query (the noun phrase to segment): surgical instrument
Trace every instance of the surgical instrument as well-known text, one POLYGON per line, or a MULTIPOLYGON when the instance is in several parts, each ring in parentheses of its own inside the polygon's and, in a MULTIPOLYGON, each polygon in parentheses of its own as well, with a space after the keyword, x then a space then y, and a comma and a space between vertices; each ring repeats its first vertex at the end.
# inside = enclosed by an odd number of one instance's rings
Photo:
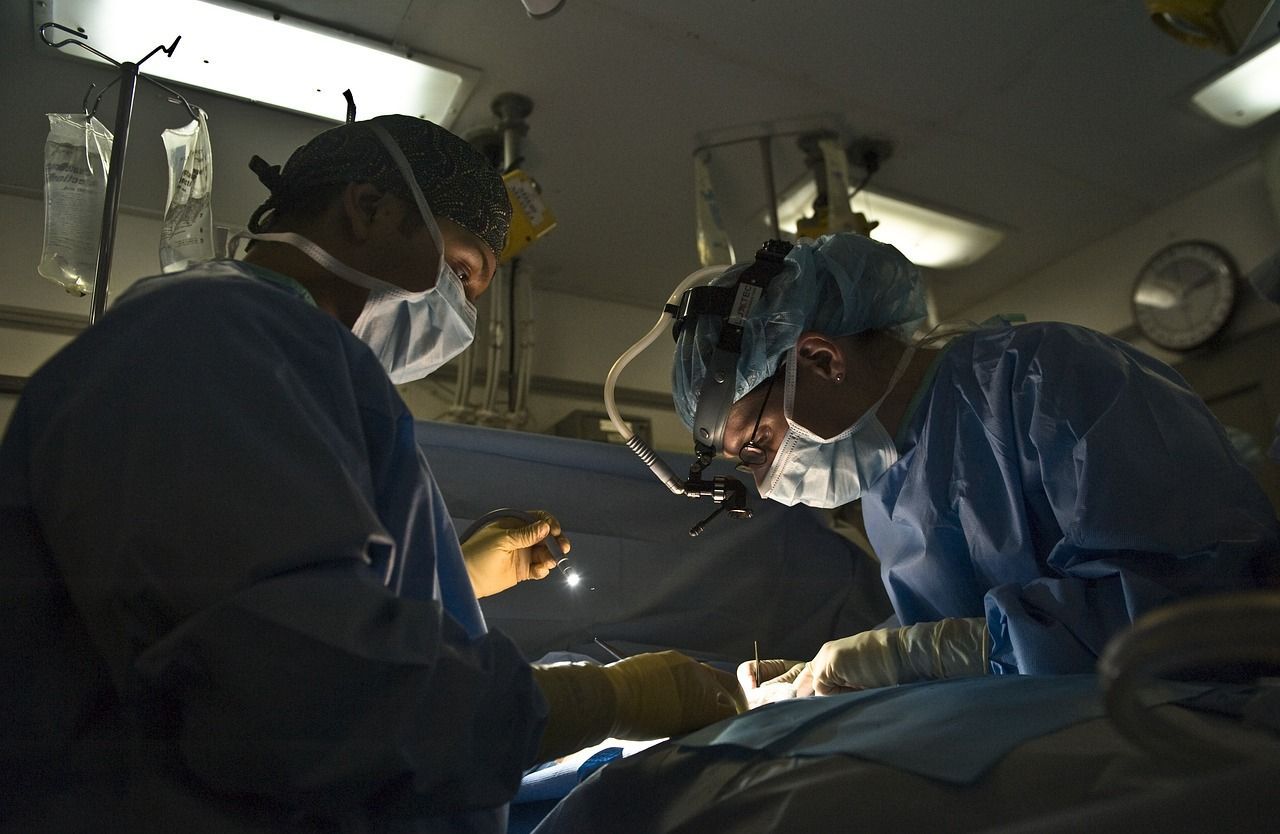
POLYGON ((626 657, 609 644, 597 637, 593 637, 594 642, 617 660, 621 661, 626 657))

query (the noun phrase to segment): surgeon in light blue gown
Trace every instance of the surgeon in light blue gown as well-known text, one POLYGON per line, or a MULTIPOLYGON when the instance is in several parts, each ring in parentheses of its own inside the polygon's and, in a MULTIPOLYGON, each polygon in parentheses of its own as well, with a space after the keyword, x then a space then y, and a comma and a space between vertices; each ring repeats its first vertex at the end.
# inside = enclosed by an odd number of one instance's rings
MULTIPOLYGON (((948 340, 918 336, 926 312, 918 272, 897 250, 863 237, 841 233, 796 248, 747 321, 723 450, 750 469, 764 498, 831 508, 860 499, 867 536, 879 560, 898 624, 828 642, 810 662, 776 661, 743 664, 740 682, 777 684, 782 695, 828 693, 935 678, 984 674, 1089 672, 1109 638, 1146 611, 1180 598, 1275 583, 1280 530, 1274 509, 1206 406, 1173 369, 1122 342, 1082 327, 1059 323, 973 325, 948 340)), ((673 368, 674 403, 686 424, 691 426, 706 366, 720 331, 720 319, 706 315, 679 337, 673 368)), ((736 270, 716 282, 733 284, 736 270)))
MULTIPOLYGON (((0 831, 120 832, 503 831, 506 803, 527 767, 607 737, 655 738, 693 729, 737 712, 742 698, 733 679, 674 653, 643 655, 606 667, 530 667, 507 637, 487 631, 449 514, 414 438, 413 419, 392 385, 428 374, 471 342, 475 319, 471 301, 487 287, 507 231, 510 208, 501 179, 468 144, 428 121, 395 115, 333 128, 297 151, 282 171, 255 159, 253 167, 272 194, 248 224, 258 235, 246 262, 220 261, 140 282, 31 378, 0 448, 0 831)), ((498 540, 498 557, 533 549, 498 540)))

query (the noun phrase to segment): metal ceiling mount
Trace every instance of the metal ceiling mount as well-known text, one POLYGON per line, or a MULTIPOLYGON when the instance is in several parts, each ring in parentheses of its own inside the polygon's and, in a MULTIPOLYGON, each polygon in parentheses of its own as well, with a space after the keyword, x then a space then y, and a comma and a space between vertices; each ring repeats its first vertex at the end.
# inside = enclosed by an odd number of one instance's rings
POLYGON ((867 186, 884 161, 892 155, 892 143, 887 140, 869 137, 858 138, 847 145, 840 145, 840 135, 831 130, 820 130, 801 134, 796 141, 805 157, 805 164, 812 175, 816 193, 811 208, 813 215, 797 219, 797 234, 802 237, 817 237, 828 232, 849 231, 868 236, 879 223, 851 209, 849 201, 867 186), (849 165, 863 169, 864 175, 850 189, 849 165), (849 192, 845 200, 831 201, 832 188, 849 192))
POLYGON ((491 103, 491 111, 498 119, 497 124, 474 129, 467 132, 464 138, 485 155, 494 167, 505 173, 519 166, 521 160, 520 151, 520 142, 528 132, 527 117, 533 112, 533 101, 521 93, 505 92, 496 96, 491 103))
MULTIPOLYGON (((861 137, 853 139, 845 148, 846 155, 850 164, 863 169, 869 175, 874 174, 884 162, 893 155, 893 143, 887 139, 871 137, 861 137)), ((827 205, 827 185, 824 171, 825 161, 818 143, 824 139, 840 137, 833 131, 819 130, 799 135, 797 145, 804 154, 806 166, 814 172, 818 195, 814 206, 827 205)))

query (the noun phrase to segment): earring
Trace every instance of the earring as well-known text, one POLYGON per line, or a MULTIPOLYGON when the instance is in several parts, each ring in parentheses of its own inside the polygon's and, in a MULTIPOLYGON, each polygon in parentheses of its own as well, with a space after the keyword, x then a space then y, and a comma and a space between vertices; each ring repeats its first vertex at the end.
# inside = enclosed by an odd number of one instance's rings
POLYGON ((843 379, 843 374, 837 374, 834 378, 834 383, 838 384, 842 383, 843 379))

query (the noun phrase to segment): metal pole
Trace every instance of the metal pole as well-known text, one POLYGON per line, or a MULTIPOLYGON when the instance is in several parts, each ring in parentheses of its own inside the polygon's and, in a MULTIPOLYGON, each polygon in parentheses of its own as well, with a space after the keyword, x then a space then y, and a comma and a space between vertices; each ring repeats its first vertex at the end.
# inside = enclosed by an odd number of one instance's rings
POLYGON ((528 127, 525 119, 531 114, 533 106, 531 99, 521 94, 508 92, 497 95, 491 103, 491 112, 500 119, 498 127, 502 134, 503 148, 503 166, 502 173, 506 173, 513 169, 519 160, 519 141, 527 133, 528 127))
POLYGON ((768 199, 769 214, 772 230, 772 238, 781 239, 780 222, 778 212, 777 195, 771 151, 771 137, 765 135, 759 139, 761 149, 764 173, 768 199))
POLYGON ((502 364, 503 349, 507 335, 506 327, 503 321, 503 313, 505 293, 509 272, 509 264, 498 268, 489 290, 490 297, 489 316, 489 341, 486 360, 485 391, 479 416, 482 423, 492 424, 497 413, 496 402, 498 382, 502 364))
MULTIPOLYGON (((533 103, 527 96, 511 92, 499 94, 491 104, 491 111, 499 117, 503 152, 502 173, 509 173, 517 167, 520 161, 520 140, 527 133, 528 127, 525 120, 532 111, 533 103)), ((517 297, 518 283, 521 279, 519 272, 519 258, 510 261, 507 266, 507 310, 506 333, 508 338, 506 359, 508 371, 507 402, 508 419, 513 418, 517 408, 518 390, 518 343, 517 297)), ((493 367, 494 387, 501 362, 501 357, 495 357, 496 361, 493 367)))
POLYGON ((102 314, 106 305, 118 211, 131 118, 138 77, 138 65, 130 62, 120 64, 121 74, 111 157, 104 202, 98 257, 89 320, 92 326, 102 314))
MULTIPOLYGON (((519 259, 514 257, 507 266, 507 319, 506 324, 508 339, 506 360, 508 371, 507 400, 507 411, 509 415, 515 413, 518 381, 517 376, 517 323, 516 300, 519 259)), ((509 172, 515 168, 519 152, 519 140, 523 125, 518 122, 519 117, 511 118, 511 111, 516 109, 509 98, 501 105, 504 100, 500 97, 494 101, 495 112, 501 110, 504 121, 502 129, 503 139, 503 173, 509 172)), ((499 367, 494 366, 495 378, 499 367)))
POLYGON ((511 259, 509 266, 509 279, 507 289, 507 307, 509 339, 507 360, 508 371, 507 402, 509 414, 514 414, 517 408, 519 380, 517 355, 519 346, 517 340, 519 325, 517 313, 517 282, 523 279, 519 272, 520 258, 511 259))
POLYGON ((519 137, 518 130, 514 127, 508 126, 503 129, 503 173, 511 171, 514 167, 518 156, 518 143, 519 137))

